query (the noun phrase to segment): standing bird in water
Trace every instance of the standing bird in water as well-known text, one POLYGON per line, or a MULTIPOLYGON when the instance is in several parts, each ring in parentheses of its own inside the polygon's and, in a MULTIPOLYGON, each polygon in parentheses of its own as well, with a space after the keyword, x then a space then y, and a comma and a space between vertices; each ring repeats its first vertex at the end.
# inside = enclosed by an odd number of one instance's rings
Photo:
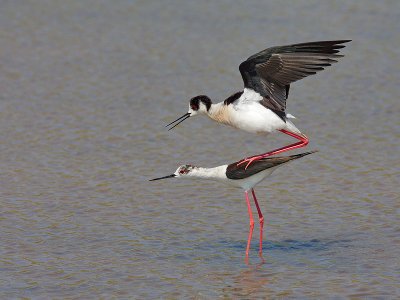
POLYGON ((266 135, 277 130, 298 140, 297 142, 275 150, 241 160, 239 164, 247 163, 246 168, 253 162, 260 159, 290 150, 306 146, 310 140, 288 119, 294 117, 286 112, 286 101, 289 94, 290 84, 303 78, 312 75, 337 62, 337 58, 344 57, 338 53, 341 48, 345 48, 343 44, 351 40, 338 40, 336 41, 321 41, 272 47, 255 54, 240 64, 239 69, 244 82, 244 90, 232 95, 222 102, 213 104, 209 97, 202 95, 196 96, 190 100, 188 112, 176 120, 165 126, 171 126, 170 130, 191 116, 204 115, 219 123, 229 125, 248 132, 266 135))
POLYGON ((316 152, 317 151, 313 151, 285 157, 275 157, 263 158, 253 162, 247 169, 242 165, 238 165, 238 162, 233 163, 228 165, 224 165, 212 168, 203 168, 190 165, 181 165, 173 174, 149 180, 152 181, 169 178, 193 178, 208 179, 220 181, 243 189, 245 191, 245 195, 250 221, 250 227, 246 250, 246 260, 248 257, 254 226, 254 222, 249 197, 249 192, 251 191, 259 217, 260 229, 259 254, 262 256, 262 243, 264 218, 257 200, 254 189, 255 186, 267 177, 270 176, 275 169, 283 164, 288 162, 316 152))

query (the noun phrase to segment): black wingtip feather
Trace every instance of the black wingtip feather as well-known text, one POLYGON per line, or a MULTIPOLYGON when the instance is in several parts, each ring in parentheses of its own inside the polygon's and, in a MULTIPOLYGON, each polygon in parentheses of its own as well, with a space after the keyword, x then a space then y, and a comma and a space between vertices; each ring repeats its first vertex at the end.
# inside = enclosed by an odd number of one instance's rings
POLYGON ((338 48, 339 50, 347 46, 341 44, 349 42, 352 40, 340 40, 336 41, 320 41, 304 43, 290 45, 300 52, 303 51, 310 53, 319 53, 334 54, 339 52, 338 48))
MULTIPOLYGON (((288 156, 287 157, 288 159, 289 157, 291 161, 292 160, 300 158, 314 153, 318 152, 318 150, 312 150, 314 151, 310 151, 301 153, 288 156)), ((269 157, 261 159, 261 160, 268 161, 266 160, 270 160, 277 157, 271 156, 273 157, 269 157)))
POLYGON ((353 41, 350 39, 347 40, 342 40, 336 41, 336 44, 341 44, 353 41))
POLYGON ((314 151, 310 151, 302 153, 289 156, 290 158, 295 159, 300 158, 304 156, 305 156, 318 152, 318 150, 312 150, 314 151))
MULTIPOLYGON (((352 41, 350 40, 335 40, 333 41, 318 41, 310 42, 295 44, 293 45, 302 46, 308 46, 312 45, 317 46, 317 45, 322 46, 332 46, 346 43, 352 41)), ((342 46, 344 45, 339 45, 342 46)))

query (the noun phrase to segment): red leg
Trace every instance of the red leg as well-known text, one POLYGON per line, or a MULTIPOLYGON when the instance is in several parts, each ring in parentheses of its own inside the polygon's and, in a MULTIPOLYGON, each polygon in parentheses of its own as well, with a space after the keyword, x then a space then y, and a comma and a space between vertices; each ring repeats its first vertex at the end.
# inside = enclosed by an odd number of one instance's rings
POLYGON ((260 233, 259 250, 259 255, 262 256, 262 246, 263 232, 264 218, 263 216, 257 200, 254 189, 252 189, 252 193, 255 204, 258 212, 260 227, 260 233))
POLYGON ((299 140, 299 142, 294 143, 284 147, 276 149, 272 151, 262 154, 250 157, 243 160, 238 163, 238 165, 245 163, 247 163, 245 170, 253 161, 255 161, 270 156, 281 153, 291 150, 303 147, 305 147, 309 142, 308 138, 304 135, 299 135, 295 133, 282 129, 283 130, 278 130, 285 134, 289 135, 299 140))
POLYGON ((246 259, 248 259, 250 246, 251 240, 252 239, 252 235, 254 227, 254 222, 251 209, 250 202, 249 198, 248 193, 249 192, 245 191, 245 196, 248 209, 248 212, 250 220, 250 224, 248 238, 246 250, 246 259))

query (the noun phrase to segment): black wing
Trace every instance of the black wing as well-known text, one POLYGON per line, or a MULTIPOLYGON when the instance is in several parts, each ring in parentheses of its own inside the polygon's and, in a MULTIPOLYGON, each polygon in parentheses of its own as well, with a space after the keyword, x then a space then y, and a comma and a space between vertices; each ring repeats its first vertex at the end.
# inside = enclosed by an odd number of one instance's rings
POLYGON ((249 165, 247 169, 245 169, 247 164, 246 163, 239 165, 236 165, 241 161, 230 164, 227 168, 226 173, 227 178, 234 180, 244 179, 260 172, 267 169, 275 167, 279 165, 301 157, 317 152, 313 151, 307 152, 299 154, 289 156, 277 157, 270 157, 261 159, 253 162, 249 165))
POLYGON ((281 111, 285 111, 290 84, 307 76, 312 75, 330 65, 337 62, 337 58, 344 56, 337 54, 340 49, 346 47, 342 44, 351 40, 339 40, 337 41, 322 41, 272 47, 262 51, 250 57, 245 61, 240 64, 239 68, 246 88, 250 88, 261 94, 266 100, 270 102, 270 107, 281 111))

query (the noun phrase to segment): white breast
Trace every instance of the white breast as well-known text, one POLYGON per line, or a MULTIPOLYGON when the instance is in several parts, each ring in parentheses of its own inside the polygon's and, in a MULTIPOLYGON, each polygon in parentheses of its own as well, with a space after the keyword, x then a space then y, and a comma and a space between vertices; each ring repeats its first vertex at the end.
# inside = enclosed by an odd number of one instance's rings
POLYGON ((259 101, 263 99, 262 96, 253 90, 245 88, 244 92, 237 102, 229 106, 229 113, 232 126, 248 132, 267 134, 273 131, 285 128, 287 124, 282 119, 273 112, 260 104, 259 101))

